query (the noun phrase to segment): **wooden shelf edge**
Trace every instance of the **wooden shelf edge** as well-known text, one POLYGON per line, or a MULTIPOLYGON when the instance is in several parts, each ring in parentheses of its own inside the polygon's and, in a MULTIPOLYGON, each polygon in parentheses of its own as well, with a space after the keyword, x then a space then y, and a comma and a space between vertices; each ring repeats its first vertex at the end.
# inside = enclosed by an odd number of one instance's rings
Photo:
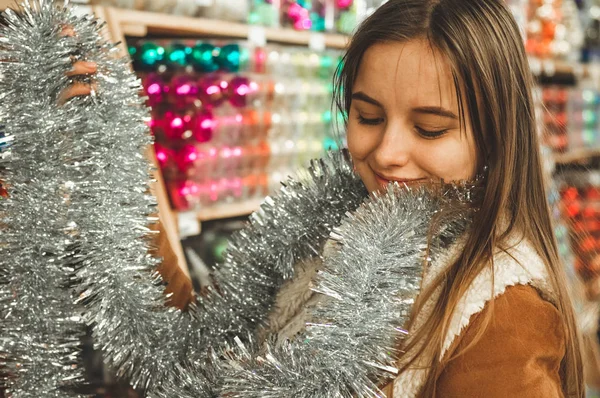
POLYGON ((581 162, 585 161, 591 158, 600 156, 600 148, 581 148, 564 153, 560 154, 554 154, 554 159, 557 164, 565 164, 581 162))
POLYGON ((256 199, 238 203, 221 204, 201 209, 197 212, 197 217, 200 222, 204 222, 214 220, 246 216, 259 209, 260 205, 264 199, 256 199))
MULTIPOLYGON (((122 26, 124 35, 140 36, 140 32, 163 33, 170 33, 184 36, 189 35, 195 36, 204 35, 216 37, 233 37, 247 40, 251 26, 246 24, 201 18, 197 18, 126 9, 107 7, 107 13, 114 22, 122 26)), ((301 45, 309 45, 311 38, 316 32, 307 32, 281 28, 264 28, 267 42, 274 42, 301 45)), ((344 49, 349 41, 349 36, 338 34, 323 34, 325 46, 331 48, 344 49)), ((95 6, 97 10, 103 6, 95 6)))

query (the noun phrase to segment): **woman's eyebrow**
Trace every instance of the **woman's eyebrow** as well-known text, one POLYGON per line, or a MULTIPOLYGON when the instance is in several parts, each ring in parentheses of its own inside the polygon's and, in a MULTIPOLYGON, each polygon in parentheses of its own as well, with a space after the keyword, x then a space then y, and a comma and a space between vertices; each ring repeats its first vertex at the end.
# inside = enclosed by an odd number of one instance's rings
POLYGON ((361 91, 352 94, 352 99, 361 101, 380 107, 380 108, 384 108, 382 104, 378 101, 361 91))
POLYGON ((458 120, 458 116, 453 112, 447 109, 440 107, 416 107, 418 108, 413 108, 413 112, 418 113, 430 114, 439 116, 447 118, 456 119, 458 120))

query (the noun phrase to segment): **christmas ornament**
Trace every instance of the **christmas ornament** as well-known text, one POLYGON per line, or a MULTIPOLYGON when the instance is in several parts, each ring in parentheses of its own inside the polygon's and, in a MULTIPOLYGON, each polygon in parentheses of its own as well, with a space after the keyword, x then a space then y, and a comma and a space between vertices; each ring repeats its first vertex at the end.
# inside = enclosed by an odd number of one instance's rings
POLYGON ((216 61, 215 54, 218 54, 220 50, 216 47, 208 43, 198 42, 192 49, 191 55, 190 57, 191 63, 196 70, 200 72, 208 73, 216 71, 219 69, 219 65, 216 61))
POLYGON ((144 69, 153 69, 164 61, 165 49, 161 46, 155 43, 151 42, 145 42, 141 47, 139 51, 139 55, 140 67, 144 69))
POLYGON ((191 48, 181 43, 173 43, 167 48, 166 55, 167 65, 175 67, 181 67, 186 66, 189 62, 189 57, 192 52, 191 48))
POLYGON ((143 80, 144 91, 148 97, 148 105, 152 107, 156 106, 164 101, 169 90, 169 88, 166 84, 160 74, 154 73, 149 73, 143 80))

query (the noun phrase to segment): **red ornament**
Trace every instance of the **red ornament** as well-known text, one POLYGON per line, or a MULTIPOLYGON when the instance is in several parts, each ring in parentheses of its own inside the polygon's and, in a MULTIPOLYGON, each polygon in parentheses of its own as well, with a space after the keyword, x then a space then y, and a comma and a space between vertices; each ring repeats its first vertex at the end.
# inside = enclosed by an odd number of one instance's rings
POLYGON ((168 139, 175 140, 179 140, 183 139, 188 138, 187 133, 190 129, 190 127, 192 116, 189 114, 184 114, 178 113, 171 111, 166 111, 164 119, 164 128, 165 134, 168 139))
POLYGON ((258 91, 258 85, 255 81, 251 81, 247 78, 242 76, 238 76, 229 81, 229 99, 232 105, 239 108, 246 106, 248 101, 248 97, 258 91))
POLYGON ((169 164, 169 162, 173 160, 173 153, 170 149, 166 148, 159 144, 155 144, 155 152, 156 158, 160 166, 163 168, 169 164))
POLYGON ((186 172, 191 168, 192 168, 195 163, 199 158, 199 154, 197 148, 192 145, 186 145, 178 151, 175 157, 175 160, 178 166, 181 171, 186 172))

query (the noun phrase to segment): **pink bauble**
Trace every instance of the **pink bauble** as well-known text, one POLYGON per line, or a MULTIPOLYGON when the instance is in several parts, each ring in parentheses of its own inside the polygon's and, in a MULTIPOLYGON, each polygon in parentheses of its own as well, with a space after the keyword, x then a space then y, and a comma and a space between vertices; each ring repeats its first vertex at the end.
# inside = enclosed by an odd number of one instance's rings
POLYGON ((255 82, 250 80, 246 77, 241 76, 237 76, 230 81, 229 86, 229 97, 230 103, 234 106, 239 108, 247 106, 248 99, 251 95, 256 93, 258 90, 258 84, 255 82))
POLYGON ((185 138, 185 132, 189 129, 189 125, 191 120, 191 116, 171 111, 167 111, 164 116, 163 123, 164 124, 163 128, 166 136, 169 140, 173 140, 177 141, 185 138))
POLYGON ((198 97, 202 102, 205 107, 218 107, 224 102, 226 98, 225 94, 229 86, 229 82, 220 76, 210 76, 202 77, 198 82, 198 97))
POLYGON ((165 100, 166 94, 169 90, 168 91, 168 87, 163 79, 160 74, 154 73, 150 73, 145 77, 143 81, 143 85, 145 93, 148 97, 148 105, 153 107, 161 103, 165 100))
POLYGON ((183 173, 189 170, 199 158, 199 154, 197 148, 192 145, 186 145, 178 151, 175 156, 175 160, 179 168, 183 173))
POLYGON ((167 148, 166 148, 159 144, 154 144, 155 150, 156 158, 161 168, 167 167, 166 166, 173 160, 173 154, 171 150, 167 148))
POLYGON ((180 106, 187 104, 192 103, 196 100, 198 93, 198 88, 197 81, 193 77, 188 75, 183 74, 174 77, 171 81, 171 93, 176 104, 180 106))
POLYGON ((196 141, 200 143, 208 142, 212 139, 214 131, 216 126, 216 122, 212 113, 207 111, 196 114, 193 118, 191 123, 193 136, 196 141))
POLYGON ((353 0, 336 0, 336 4, 338 8, 342 9, 346 9, 352 6, 353 2, 353 0))

